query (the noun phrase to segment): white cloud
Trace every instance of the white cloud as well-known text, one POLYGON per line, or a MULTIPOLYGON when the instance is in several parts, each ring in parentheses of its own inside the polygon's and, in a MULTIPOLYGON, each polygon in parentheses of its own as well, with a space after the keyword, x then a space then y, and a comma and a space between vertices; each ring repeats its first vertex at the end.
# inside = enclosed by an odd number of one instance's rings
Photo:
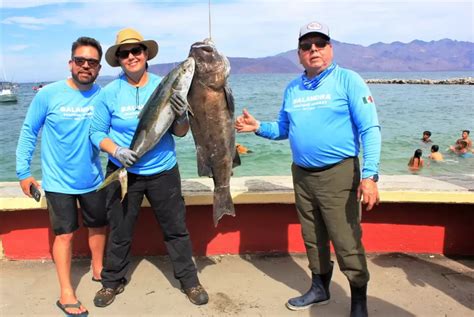
POLYGON ((33 30, 39 30, 43 29, 47 26, 64 24, 60 18, 52 17, 54 18, 39 18, 28 16, 13 16, 5 19, 1 21, 2 24, 9 25, 17 25, 20 27, 33 30))
MULTIPOLYGON (((419 0, 408 2, 373 0, 336 0, 332 1, 274 0, 260 0, 226 1, 212 0, 211 4, 212 36, 218 48, 226 55, 232 57, 259 57, 273 55, 296 48, 299 26, 309 21, 318 20, 329 25, 333 39, 350 43, 368 45, 378 42, 390 43, 394 41, 408 42, 417 39, 428 41, 446 38, 473 42, 473 3, 468 0, 459 1, 419 0)), ((72 41, 79 36, 86 35, 95 37, 101 42, 105 50, 114 43, 116 33, 120 28, 129 27, 137 29, 148 39, 157 40, 160 46, 159 56, 152 63, 173 62, 183 60, 187 55, 191 44, 208 36, 208 0, 152 1, 84 1, 73 4, 51 5, 34 9, 13 9, 4 11, 1 29, 8 30, 8 37, 3 37, 1 46, 11 53, 10 46, 28 42, 32 47, 28 53, 37 56, 42 54, 40 47, 69 48, 72 41), (42 30, 33 32, 21 31, 18 27, 42 30)), ((15 3, 35 5, 45 5, 55 3, 71 3, 71 1, 49 1, 45 0, 29 1, 3 0, 7 5, 15 3)), ((61 69, 69 57, 68 52, 57 59, 42 74, 52 75, 54 69, 61 69)), ((14 64, 8 58, 8 63, 28 74, 29 69, 20 63, 14 64)), ((116 73, 116 70, 104 65, 103 74, 116 73)), ((24 60, 35 59, 25 53, 24 60)))
POLYGON ((16 44, 18 45, 13 45, 8 47, 6 51, 17 52, 23 51, 31 47, 29 46, 31 45, 23 44, 16 44))

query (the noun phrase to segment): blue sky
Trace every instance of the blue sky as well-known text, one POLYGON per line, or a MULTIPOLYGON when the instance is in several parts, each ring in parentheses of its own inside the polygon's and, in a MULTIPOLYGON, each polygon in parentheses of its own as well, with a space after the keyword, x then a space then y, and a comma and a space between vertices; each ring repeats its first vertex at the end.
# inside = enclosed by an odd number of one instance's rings
MULTIPOLYGON (((114 42, 117 31, 125 27, 137 28, 147 39, 155 39, 160 45, 159 55, 151 64, 180 61, 186 58, 191 44, 209 36, 208 15, 208 0, 150 1, 120 0, 85 0, 81 1, 55 0, 1 0, 0 5, 0 77, 19 82, 33 82, 59 80, 69 76, 68 64, 71 43, 80 36, 90 36, 100 40, 105 51, 114 42)), ((428 41, 446 38, 462 41, 473 41, 473 2, 469 0, 456 1, 416 0, 406 2, 386 0, 334 0, 330 1, 276 0, 211 0, 212 36, 219 50, 229 57, 259 57, 275 55, 295 48, 299 29, 302 24, 314 20, 328 24, 333 38, 343 42, 368 45, 378 42, 390 43, 396 41, 407 43, 415 39, 428 41)), ((109 67, 104 60, 101 75, 116 75, 119 69, 109 67)))

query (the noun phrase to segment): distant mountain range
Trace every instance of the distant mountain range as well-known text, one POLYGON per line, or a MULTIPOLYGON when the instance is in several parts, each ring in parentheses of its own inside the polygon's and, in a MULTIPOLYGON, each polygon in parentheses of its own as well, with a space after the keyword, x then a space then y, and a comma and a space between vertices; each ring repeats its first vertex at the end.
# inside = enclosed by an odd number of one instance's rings
MULTIPOLYGON (((447 39, 427 42, 419 40, 415 40, 409 43, 395 42, 389 44, 381 43, 376 43, 366 47, 361 45, 345 43, 332 40, 334 51, 334 60, 341 66, 357 71, 374 71, 378 72, 411 71, 467 71, 474 70, 474 43, 447 39)), ((301 72, 302 68, 298 60, 296 49, 272 56, 259 58, 228 57, 231 64, 231 73, 235 74, 256 73, 296 73, 301 72)), ((166 75, 177 63, 167 63, 150 65, 149 71, 161 75, 166 75)))

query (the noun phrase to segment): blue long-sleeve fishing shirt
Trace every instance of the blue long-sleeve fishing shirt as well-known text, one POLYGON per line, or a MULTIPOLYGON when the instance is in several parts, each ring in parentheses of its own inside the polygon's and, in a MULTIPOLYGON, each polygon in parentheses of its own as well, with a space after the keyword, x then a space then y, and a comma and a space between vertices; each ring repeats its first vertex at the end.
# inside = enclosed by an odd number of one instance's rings
MULTIPOLYGON (((139 121, 138 116, 147 101, 161 81, 161 77, 148 73, 148 82, 143 87, 134 87, 127 82, 126 76, 122 74, 120 77, 110 83, 104 88, 94 114, 90 131, 90 137, 93 144, 98 148, 100 144, 105 138, 109 138, 119 146, 129 148, 137 127, 139 121)), ((126 169, 132 173, 142 175, 153 175, 173 168, 177 164, 175 149, 175 142, 170 132, 167 131, 157 145, 145 154, 133 165, 126 169)), ((109 159, 116 165, 120 167, 123 165, 118 160, 109 154, 109 159)))
POLYGON ((366 178, 378 173, 381 145, 381 134, 375 104, 369 88, 361 77, 355 72, 336 66, 334 70, 313 90, 305 88, 303 84, 304 74, 292 81, 285 90, 283 102, 277 122, 262 122, 256 134, 263 137, 276 140, 288 138, 291 146, 293 162, 297 165, 306 168, 318 168, 337 163, 346 158, 358 156, 361 142, 363 150, 363 157, 362 178, 366 178))
POLYGON ((94 85, 89 91, 80 91, 72 88, 63 80, 45 86, 36 94, 27 112, 21 131, 16 152, 16 169, 17 177, 21 180, 31 176, 30 166, 38 136, 41 130, 41 150, 42 188, 47 191, 70 194, 80 194, 95 190, 103 180, 99 151, 92 146, 88 133, 92 116, 97 98, 100 94, 100 86, 94 85))

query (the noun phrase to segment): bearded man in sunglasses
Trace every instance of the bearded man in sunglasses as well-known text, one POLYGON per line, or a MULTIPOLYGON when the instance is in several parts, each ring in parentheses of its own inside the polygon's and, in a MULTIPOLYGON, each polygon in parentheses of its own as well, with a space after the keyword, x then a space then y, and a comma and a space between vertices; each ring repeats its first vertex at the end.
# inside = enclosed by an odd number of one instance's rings
POLYGON ((101 89, 95 82, 101 67, 102 48, 97 40, 87 37, 80 37, 72 44, 70 66, 71 78, 46 85, 35 96, 28 110, 19 138, 16 154, 16 170, 22 190, 26 196, 32 197, 32 189, 41 187, 31 171, 30 165, 40 130, 42 130, 41 151, 42 181, 41 186, 45 192, 52 230, 55 234, 52 253, 60 285, 60 297, 56 304, 66 315, 86 316, 88 312, 78 299, 72 286, 70 274, 71 268, 72 244, 74 233, 79 227, 77 203, 81 206, 83 225, 88 228, 89 242, 92 258, 92 280, 99 280, 103 264, 103 256, 106 238, 106 224, 105 191, 95 192, 104 179, 98 150, 93 147, 89 139, 89 127, 96 102, 101 89))
POLYGON ((351 292, 351 316, 367 316, 367 285, 369 276, 364 248, 361 241, 362 233, 360 222, 361 213, 359 201, 367 205, 366 209, 370 211, 379 200, 377 184, 381 145, 380 128, 374 102, 369 89, 362 78, 354 72, 338 66, 333 60, 333 50, 327 25, 317 22, 311 22, 302 27, 299 34, 298 53, 299 59, 305 70, 303 74, 291 82, 285 90, 283 103, 276 122, 259 122, 246 109, 235 121, 237 132, 254 132, 259 136, 274 140, 289 139, 293 157, 292 172, 296 206, 312 275, 310 290, 301 296, 289 299, 285 306, 291 310, 302 310, 314 305, 326 304, 330 298, 329 287, 334 264, 330 259, 330 240, 333 244, 339 266, 349 281, 351 292), (361 172, 358 158, 361 143, 363 150, 363 163, 361 172))

